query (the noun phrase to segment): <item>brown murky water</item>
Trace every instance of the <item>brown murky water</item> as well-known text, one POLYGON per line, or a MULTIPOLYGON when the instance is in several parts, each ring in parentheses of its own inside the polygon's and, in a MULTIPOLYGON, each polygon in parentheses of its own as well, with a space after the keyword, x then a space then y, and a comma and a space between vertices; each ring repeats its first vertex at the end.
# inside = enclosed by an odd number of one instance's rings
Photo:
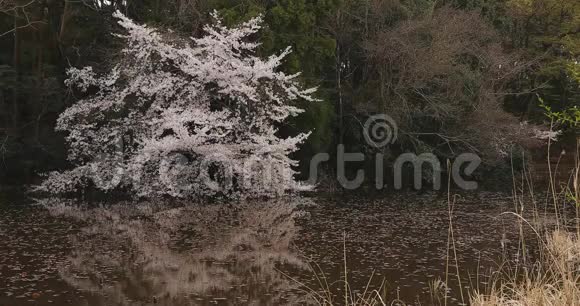
MULTIPOLYGON (((309 293, 327 286, 340 304, 343 287, 345 248, 349 285, 353 294, 361 293, 373 275, 369 288, 375 288, 385 281, 388 300, 399 298, 410 304, 430 305, 429 281, 445 278, 449 217, 447 196, 435 194, 396 194, 380 198, 330 197, 297 198, 271 201, 205 205, 197 204, 130 203, 94 208, 56 199, 45 201, 40 205, 25 204, 22 200, 0 205, 0 305, 297 305, 313 303, 309 293)), ((510 195, 480 192, 459 197, 454 208, 453 219, 455 247, 466 300, 469 288, 485 285, 485 275, 502 259, 517 253, 519 233, 515 217, 500 213, 514 210, 510 195)), ((450 305, 462 303, 453 261, 450 270, 450 305)))

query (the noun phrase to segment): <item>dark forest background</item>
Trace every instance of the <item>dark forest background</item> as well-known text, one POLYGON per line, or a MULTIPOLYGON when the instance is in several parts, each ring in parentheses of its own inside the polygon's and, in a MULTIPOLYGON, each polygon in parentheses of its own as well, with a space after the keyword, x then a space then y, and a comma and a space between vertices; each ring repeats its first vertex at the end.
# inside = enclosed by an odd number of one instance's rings
MULTIPOLYGON (((283 135, 312 130, 313 134, 295 157, 301 161, 302 172, 308 173, 308 159, 317 152, 335 152, 337 144, 344 143, 348 151, 363 152, 371 156, 378 151, 385 154, 388 163, 401 152, 432 153, 444 160, 463 152, 476 152, 484 159, 481 175, 495 178, 511 174, 511 163, 525 152, 534 152, 540 145, 529 136, 550 120, 544 114, 546 107, 553 112, 565 112, 580 104, 580 2, 575 0, 248 0, 0 0, 0 182, 6 184, 33 183, 38 174, 66 166, 66 148, 62 135, 53 131, 59 113, 80 98, 79 93, 64 86, 65 72, 68 67, 92 66, 98 71, 105 71, 112 66, 122 47, 119 40, 110 34, 120 30, 111 15, 117 9, 138 22, 171 29, 182 36, 200 36, 203 25, 210 21, 209 13, 216 9, 231 26, 260 14, 264 15, 265 27, 260 33, 261 53, 268 55, 292 45, 293 52, 283 65, 288 73, 302 71, 302 80, 309 86, 318 86, 320 102, 299 105, 308 111, 282 127, 283 135), (366 118, 376 113, 386 113, 396 121, 399 129, 398 141, 389 147, 377 149, 366 145, 361 131, 366 118)), ((573 125, 559 125, 567 134, 574 135, 573 125)), ((326 170, 332 178, 333 163, 329 162, 326 170)), ((357 166, 371 167, 374 160, 370 160, 357 166)))

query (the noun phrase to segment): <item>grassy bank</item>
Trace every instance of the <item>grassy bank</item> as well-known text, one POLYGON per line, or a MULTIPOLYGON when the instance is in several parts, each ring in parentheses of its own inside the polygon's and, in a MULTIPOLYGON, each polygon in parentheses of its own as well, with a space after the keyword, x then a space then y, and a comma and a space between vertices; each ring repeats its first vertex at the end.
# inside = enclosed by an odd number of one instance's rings
MULTIPOLYGON (((493 276, 489 287, 484 291, 473 291, 470 295, 470 304, 479 306, 522 305, 571 306, 580 304, 580 245, 579 206, 580 202, 579 185, 579 162, 577 149, 576 154, 576 165, 565 184, 558 184, 559 180, 554 175, 559 169, 552 169, 549 165, 549 192, 544 202, 539 204, 532 196, 532 203, 523 203, 521 195, 525 190, 533 190, 531 180, 523 174, 519 189, 514 178, 514 202, 516 209, 514 215, 518 218, 521 225, 532 228, 539 242, 537 251, 539 255, 538 259, 531 264, 522 263, 516 264, 511 268, 500 271, 493 276), (547 210, 554 211, 556 219, 556 224, 549 226, 539 222, 541 214, 545 214, 547 210), (529 221, 521 216, 526 206, 533 211, 533 217, 529 221)), ((525 239, 521 237, 521 246, 525 257, 525 239)))

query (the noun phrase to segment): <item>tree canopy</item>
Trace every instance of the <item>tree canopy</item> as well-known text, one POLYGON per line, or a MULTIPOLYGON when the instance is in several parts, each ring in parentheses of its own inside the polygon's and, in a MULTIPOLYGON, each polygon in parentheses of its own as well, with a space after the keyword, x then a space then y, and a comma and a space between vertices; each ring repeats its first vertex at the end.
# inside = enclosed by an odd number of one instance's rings
MULTIPOLYGON (((385 113, 395 119, 399 128, 399 139, 384 150, 387 167, 393 156, 400 152, 433 153, 442 159, 452 158, 462 151, 478 152, 490 168, 506 162, 506 155, 515 149, 526 150, 537 146, 536 142, 525 140, 537 133, 540 125, 551 120, 545 112, 573 113, 579 102, 580 66, 580 3, 572 0, 449 0, 443 1, 421 0, 326 0, 322 1, 296 0, 261 1, 257 0, 139 0, 107 1, 9 0, 0 2, 0 43, 3 47, 0 51, 0 176, 5 180, 33 181, 39 173, 72 167, 66 155, 65 133, 54 131, 59 114, 75 103, 98 92, 93 87, 83 91, 65 85, 69 68, 91 66, 97 76, 110 71, 123 59, 123 42, 112 34, 122 30, 112 16, 117 10, 136 22, 161 29, 177 40, 189 37, 200 39, 207 34, 203 27, 211 23, 211 12, 216 11, 223 19, 224 26, 234 27, 259 16, 263 17, 263 28, 252 35, 252 40, 260 42, 256 47, 256 56, 263 58, 291 46, 292 50, 278 68, 288 74, 303 72, 297 79, 302 83, 318 87, 315 97, 321 101, 313 104, 297 98, 290 105, 306 110, 300 116, 276 123, 277 135, 283 139, 311 131, 310 137, 291 156, 300 162, 294 169, 307 174, 311 156, 320 152, 334 153, 337 144, 344 144, 349 151, 376 152, 363 139, 363 122, 375 113, 385 113)), ((575 130, 568 124, 562 123, 563 132, 575 130)))

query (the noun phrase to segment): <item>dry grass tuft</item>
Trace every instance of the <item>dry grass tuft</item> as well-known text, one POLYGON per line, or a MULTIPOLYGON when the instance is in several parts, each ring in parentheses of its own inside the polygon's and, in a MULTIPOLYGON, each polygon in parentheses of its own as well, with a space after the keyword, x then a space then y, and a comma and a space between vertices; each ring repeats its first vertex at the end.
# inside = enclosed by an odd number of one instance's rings
POLYGON ((546 236, 543 251, 542 261, 538 263, 537 268, 525 273, 519 279, 505 275, 501 275, 495 281, 490 292, 485 294, 475 292, 471 298, 471 305, 480 306, 511 305, 524 305, 569 306, 580 305, 580 241, 576 234, 557 230, 546 236))
MULTIPOLYGON (((480 292, 472 292, 470 300, 472 306, 509 306, 513 305, 532 306, 540 305, 544 306, 573 306, 580 305, 580 225, 578 224, 580 203, 579 173, 580 165, 580 150, 576 151, 576 166, 571 176, 570 180, 572 187, 566 187, 561 193, 555 188, 556 180, 550 167, 550 193, 556 215, 557 223, 555 229, 547 229, 533 228, 535 233, 546 232, 545 238, 540 237, 540 258, 536 264, 531 267, 521 267, 517 270, 506 273, 498 273, 493 280, 492 285, 485 294, 480 292), (567 230, 566 213, 564 202, 571 199, 576 207, 576 215, 574 232, 567 230), (562 216, 558 217, 560 211, 562 216)), ((531 226, 529 222, 518 215, 524 222, 531 226)), ((535 216, 539 213, 534 204, 535 216)), ((576 147, 580 149, 580 140, 576 147)))

